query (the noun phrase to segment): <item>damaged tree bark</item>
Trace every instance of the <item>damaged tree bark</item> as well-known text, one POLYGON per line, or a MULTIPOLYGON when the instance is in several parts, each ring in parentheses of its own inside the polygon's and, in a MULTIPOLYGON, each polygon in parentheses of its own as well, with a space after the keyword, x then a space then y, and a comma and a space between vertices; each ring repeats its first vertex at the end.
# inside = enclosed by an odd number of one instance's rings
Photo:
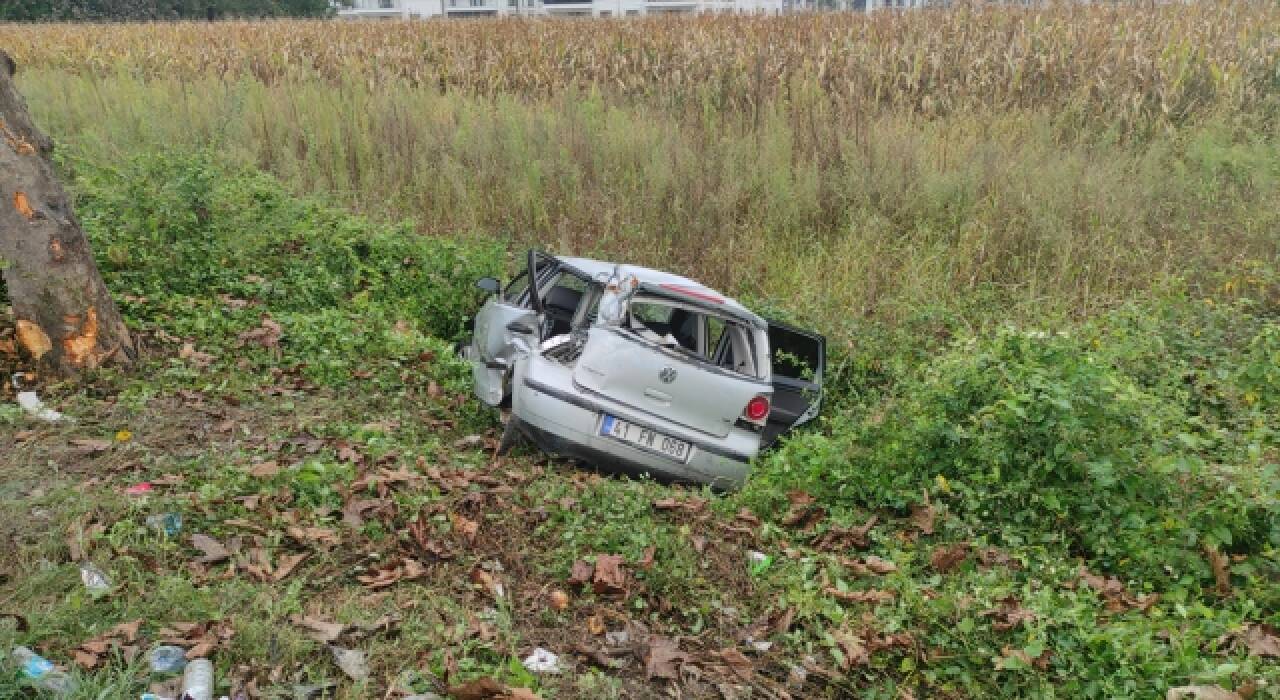
POLYGON ((85 236, 73 214, 66 193, 55 175, 49 158, 53 143, 32 124, 25 103, 13 84, 14 62, 0 49, 0 265, 17 320, 16 335, 20 349, 44 366, 66 375, 111 361, 130 362, 135 354, 130 335, 101 278, 85 236))

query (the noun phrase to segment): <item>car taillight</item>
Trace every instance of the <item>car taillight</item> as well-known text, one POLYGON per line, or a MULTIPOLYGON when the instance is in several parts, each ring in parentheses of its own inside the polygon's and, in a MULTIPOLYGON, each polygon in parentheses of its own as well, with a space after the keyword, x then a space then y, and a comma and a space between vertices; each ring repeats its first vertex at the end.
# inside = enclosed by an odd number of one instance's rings
POLYGON ((770 403, 767 396, 759 395, 751 399, 747 404, 744 410, 744 416, 748 421, 759 424, 764 423, 770 411, 770 403))

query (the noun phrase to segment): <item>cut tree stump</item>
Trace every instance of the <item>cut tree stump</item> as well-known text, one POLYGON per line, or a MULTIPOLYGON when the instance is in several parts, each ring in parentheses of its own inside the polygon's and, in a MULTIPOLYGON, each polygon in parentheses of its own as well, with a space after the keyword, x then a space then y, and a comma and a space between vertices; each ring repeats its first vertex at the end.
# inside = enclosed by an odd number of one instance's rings
POLYGON ((41 366, 61 374, 72 374, 110 362, 131 362, 135 353, 130 334, 100 275, 87 240, 72 211, 65 191, 55 175, 50 158, 54 144, 32 124, 25 102, 14 86, 15 63, 0 49, 0 265, 16 319, 16 336, 19 348, 41 366))

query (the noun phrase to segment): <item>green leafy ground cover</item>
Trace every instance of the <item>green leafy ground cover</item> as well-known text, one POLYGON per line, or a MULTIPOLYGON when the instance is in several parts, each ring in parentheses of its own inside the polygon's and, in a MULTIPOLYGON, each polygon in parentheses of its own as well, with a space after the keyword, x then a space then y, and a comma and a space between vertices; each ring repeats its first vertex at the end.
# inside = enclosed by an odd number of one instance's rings
MULTIPOLYGON (((289 696, 297 685, 329 685, 337 697, 370 697, 416 690, 466 697, 464 683, 488 677, 545 697, 1158 697, 1175 685, 1213 684, 1258 698, 1276 696, 1280 581, 1276 412, 1280 362, 1274 279, 1260 266, 1206 300, 1172 284, 1155 296, 1077 321, 1043 327, 997 323, 968 327, 945 307, 834 338, 830 406, 820 424, 762 459, 744 492, 726 496, 596 474, 528 452, 499 460, 491 454, 496 418, 469 398, 469 371, 451 350, 477 300, 473 279, 512 269, 511 249, 492 238, 429 238, 291 195, 272 178, 195 151, 100 162, 64 161, 106 280, 147 349, 143 366, 42 389, 75 423, 37 424, 8 402, 0 405, 0 543, 0 623, 0 646, 25 643, 76 672, 82 697, 135 697, 153 682, 140 651, 168 637, 211 654, 225 692, 289 696), (334 643, 365 652, 372 672, 365 681, 348 680, 318 638, 335 630, 319 623, 368 624, 370 629, 344 629, 334 643), (556 675, 531 674, 519 662, 538 645, 559 653, 568 668, 556 675), (80 583, 78 560, 92 560, 112 579, 113 590, 95 598, 80 583), (170 536, 146 524, 146 517, 181 512, 182 530, 170 536), (155 488, 142 497, 123 490, 144 480, 155 488)), ((0 697, 32 693, 16 671, 5 668, 0 697)))

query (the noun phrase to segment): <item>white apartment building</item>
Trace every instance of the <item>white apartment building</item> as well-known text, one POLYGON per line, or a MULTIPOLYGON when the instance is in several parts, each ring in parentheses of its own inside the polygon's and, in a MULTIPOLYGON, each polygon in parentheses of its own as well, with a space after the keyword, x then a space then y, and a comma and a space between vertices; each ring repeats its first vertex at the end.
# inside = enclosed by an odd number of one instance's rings
POLYGON ((697 14, 722 12, 760 14, 781 14, 790 0, 346 0, 338 5, 338 17, 350 19, 421 19, 441 17, 456 18, 491 16, 555 16, 620 17, 667 13, 697 14))

